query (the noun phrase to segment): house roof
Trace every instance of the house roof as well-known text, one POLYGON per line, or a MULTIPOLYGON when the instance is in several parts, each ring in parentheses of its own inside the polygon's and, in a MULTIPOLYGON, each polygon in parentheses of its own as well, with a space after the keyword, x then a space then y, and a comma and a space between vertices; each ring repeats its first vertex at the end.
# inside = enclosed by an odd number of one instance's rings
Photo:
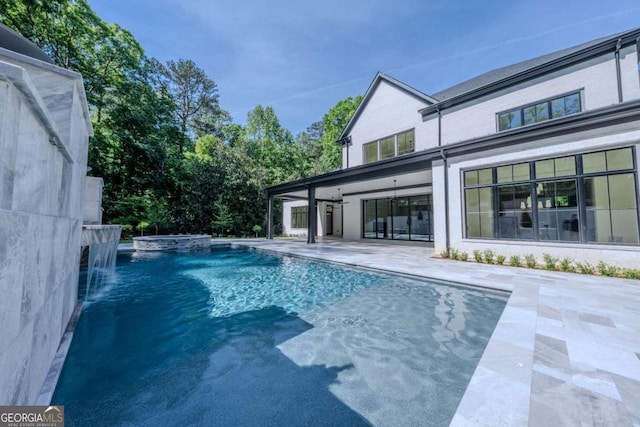
POLYGON ((340 135, 340 141, 344 138, 358 119, 360 115, 365 108, 380 83, 384 81, 412 96, 428 105, 430 105, 438 102, 438 100, 424 93, 381 72, 378 72, 370 85, 353 115, 345 127, 340 135))
POLYGON ((431 95, 439 102, 420 111, 424 115, 458 104, 517 83, 523 80, 532 78, 573 64, 609 51, 613 52, 618 41, 622 39, 622 46, 637 42, 640 33, 640 27, 597 39, 578 45, 490 71, 431 95))

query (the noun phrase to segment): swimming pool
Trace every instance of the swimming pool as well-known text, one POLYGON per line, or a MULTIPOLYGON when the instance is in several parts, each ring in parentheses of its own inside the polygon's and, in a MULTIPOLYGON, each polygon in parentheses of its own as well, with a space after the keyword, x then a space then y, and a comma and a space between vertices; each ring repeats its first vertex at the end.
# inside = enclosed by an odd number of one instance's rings
POLYGON ((214 249, 205 252, 128 254, 118 256, 117 279, 100 297, 85 306, 52 403, 65 405, 67 425, 448 425, 505 305, 508 295, 424 281, 251 250, 214 249))

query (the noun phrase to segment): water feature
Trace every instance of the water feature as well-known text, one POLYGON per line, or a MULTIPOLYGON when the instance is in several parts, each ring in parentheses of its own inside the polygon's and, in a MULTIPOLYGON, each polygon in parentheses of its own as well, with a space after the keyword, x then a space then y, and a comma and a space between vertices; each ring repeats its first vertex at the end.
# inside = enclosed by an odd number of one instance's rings
POLYGON ((86 254, 86 268, 81 275, 81 282, 79 285, 78 299, 85 301, 102 290, 109 281, 114 279, 117 255, 117 251, 122 227, 119 225, 84 225, 82 232, 82 241, 83 253, 86 254))

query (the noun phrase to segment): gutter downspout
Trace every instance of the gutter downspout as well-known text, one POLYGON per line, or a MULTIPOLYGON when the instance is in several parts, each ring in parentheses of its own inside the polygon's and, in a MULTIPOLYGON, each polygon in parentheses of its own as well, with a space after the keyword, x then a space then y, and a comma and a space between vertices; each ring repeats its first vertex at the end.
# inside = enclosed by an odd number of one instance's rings
POLYGON ((623 99, 622 80, 621 76, 620 55, 620 51, 622 44, 622 40, 623 39, 619 38, 616 44, 615 51, 616 73, 618 93, 618 97, 619 103, 623 103, 623 99))
POLYGON ((444 178, 445 200, 444 204, 445 212, 445 223, 446 245, 446 250, 449 250, 450 244, 450 230, 449 207, 449 202, 448 179, 448 161, 445 155, 444 148, 441 148, 440 153, 444 163, 444 178))

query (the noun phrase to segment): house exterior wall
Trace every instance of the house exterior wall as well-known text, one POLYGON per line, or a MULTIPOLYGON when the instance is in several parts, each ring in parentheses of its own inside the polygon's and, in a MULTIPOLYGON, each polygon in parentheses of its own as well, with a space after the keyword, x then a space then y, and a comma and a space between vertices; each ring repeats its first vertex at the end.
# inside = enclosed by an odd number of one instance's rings
MULTIPOLYGON (((585 134, 568 136, 512 149, 488 151, 472 158, 459 157, 449 160, 448 176, 449 184, 449 195, 450 247, 466 252, 471 256, 472 251, 490 249, 499 254, 507 256, 534 254, 540 263, 544 254, 549 254, 560 259, 569 257, 575 261, 588 262, 594 265, 602 260, 622 267, 637 268, 640 257, 640 246, 613 246, 605 244, 592 244, 572 242, 479 239, 465 238, 463 175, 465 170, 564 156, 620 147, 636 146, 636 166, 638 162, 638 151, 640 147, 640 129, 628 129, 623 131, 602 135, 585 134)), ((445 234, 436 232, 444 229, 444 185, 434 186, 434 200, 436 227, 435 249, 438 253, 446 248, 445 234)), ((440 165, 434 167, 434 181, 444 182, 444 168, 440 165)), ((636 189, 640 188, 640 182, 636 182, 636 189)))
MULTIPOLYGON (((350 134, 353 143, 349 146, 349 162, 348 167, 363 165, 363 145, 367 143, 405 131, 415 128, 415 151, 423 150, 429 146, 436 146, 438 141, 433 139, 433 135, 427 135, 428 126, 424 126, 418 110, 427 106, 426 102, 420 100, 399 88, 392 85, 385 80, 381 80, 379 85, 375 89, 364 109, 351 129, 350 134)), ((343 160, 342 167, 347 169, 347 159, 346 148, 343 148, 343 160)))
MULTIPOLYGON (((282 206, 283 216, 283 236, 306 236, 308 231, 307 228, 292 228, 292 207, 297 207, 308 206, 308 202, 305 200, 298 200, 294 201, 285 201, 282 206)), ((317 235, 322 236, 323 234, 323 230, 324 218, 319 214, 320 210, 319 209, 316 220, 317 228, 317 235)), ((322 203, 318 203, 319 207, 322 203)))
MULTIPOLYGON (((442 115, 442 144, 450 144, 497 133, 497 113, 506 111, 560 95, 575 91, 581 91, 583 112, 619 103, 618 95, 615 59, 613 53, 608 55, 522 83, 510 88, 463 105, 443 110, 442 115)), ((637 57, 633 47, 624 51, 626 57, 620 62, 623 79, 623 95, 625 101, 640 98, 640 90, 638 82, 637 57)), ((431 126, 437 122, 437 115, 432 114, 426 122, 431 126)))
POLYGON ((0 405, 34 404, 65 329, 76 305, 79 268, 83 208, 82 204, 90 124, 85 120, 86 104, 79 75, 11 52, 0 49, 0 257, 0 282, 2 289, 0 307, 0 405), (58 136, 56 145, 50 143, 54 134, 58 136))

